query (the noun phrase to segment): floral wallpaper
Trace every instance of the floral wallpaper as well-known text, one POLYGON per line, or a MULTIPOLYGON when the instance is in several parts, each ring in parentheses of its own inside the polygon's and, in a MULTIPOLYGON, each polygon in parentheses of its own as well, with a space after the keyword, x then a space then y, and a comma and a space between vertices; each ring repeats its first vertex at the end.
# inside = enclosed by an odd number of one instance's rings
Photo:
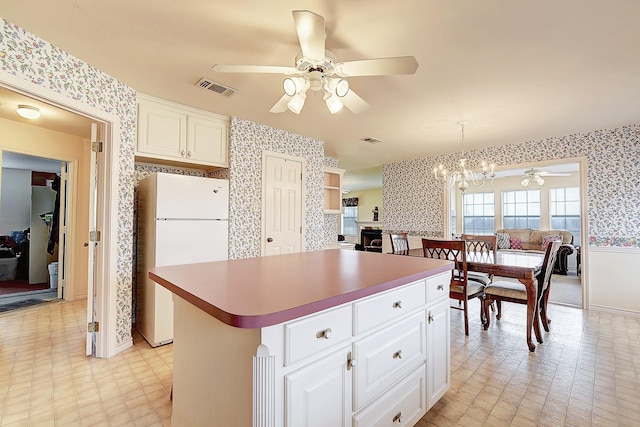
MULTIPOLYGON (((471 168, 477 165, 484 159, 491 159, 500 165, 511 165, 549 160, 586 156, 587 160, 588 233, 590 246, 640 247, 640 130, 640 125, 630 125, 618 128, 559 137, 470 151, 466 153, 471 168)), ((384 232, 407 231, 415 235, 442 236, 444 231, 444 206, 443 191, 433 179, 432 171, 434 166, 441 163, 450 169, 455 167, 458 157, 456 153, 383 165, 383 202, 385 207, 384 232)))
MULTIPOLYGON (((229 234, 234 237, 229 241, 229 258, 234 259, 260 256, 261 252, 260 238, 261 232, 261 209, 256 209, 256 204, 261 207, 262 191, 262 154, 264 150, 300 157, 306 159, 306 173, 304 182, 305 204, 304 208, 305 240, 303 249, 307 251, 323 249, 325 226, 323 216, 323 186, 324 142, 238 118, 231 117, 229 137, 230 136, 228 177, 230 181, 230 191, 229 234)), ((221 179, 227 172, 221 171, 210 175, 221 179)))
POLYGON ((133 175, 136 127, 136 93, 133 89, 96 69, 56 47, 1 18, 0 20, 0 70, 42 87, 47 88, 98 109, 115 115, 120 118, 120 159, 118 175, 118 226, 116 288, 116 341, 118 345, 131 340, 132 297, 132 222, 134 179, 133 175))

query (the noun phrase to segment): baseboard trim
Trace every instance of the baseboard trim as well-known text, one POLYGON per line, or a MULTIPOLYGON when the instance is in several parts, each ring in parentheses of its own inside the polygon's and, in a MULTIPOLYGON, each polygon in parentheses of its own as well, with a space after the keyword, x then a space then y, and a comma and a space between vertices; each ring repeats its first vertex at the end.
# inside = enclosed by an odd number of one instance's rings
POLYGON ((635 316, 640 317, 640 312, 609 307, 608 306, 592 305, 594 304, 590 305, 589 309, 595 310, 612 313, 612 314, 631 315, 635 316))
POLYGON ((109 355, 109 357, 112 357, 132 347, 133 345, 133 338, 131 338, 126 341, 116 346, 114 354, 109 355))

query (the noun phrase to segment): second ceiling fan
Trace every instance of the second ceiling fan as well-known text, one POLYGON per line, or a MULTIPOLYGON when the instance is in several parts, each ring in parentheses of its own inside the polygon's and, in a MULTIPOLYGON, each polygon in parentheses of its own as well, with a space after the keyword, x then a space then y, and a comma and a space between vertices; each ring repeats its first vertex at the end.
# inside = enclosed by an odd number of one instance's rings
POLYGON ((307 90, 324 91, 323 98, 331 114, 337 113, 345 106, 354 113, 360 113, 370 106, 348 86, 347 77, 405 74, 412 74, 416 72, 418 64, 414 56, 394 57, 338 62, 333 52, 325 50, 325 22, 323 17, 308 10, 294 10, 293 15, 301 50, 295 58, 295 66, 232 65, 216 64, 211 68, 216 72, 239 73, 271 73, 287 75, 283 83, 285 93, 269 112, 278 113, 288 110, 299 114, 305 102, 307 90))

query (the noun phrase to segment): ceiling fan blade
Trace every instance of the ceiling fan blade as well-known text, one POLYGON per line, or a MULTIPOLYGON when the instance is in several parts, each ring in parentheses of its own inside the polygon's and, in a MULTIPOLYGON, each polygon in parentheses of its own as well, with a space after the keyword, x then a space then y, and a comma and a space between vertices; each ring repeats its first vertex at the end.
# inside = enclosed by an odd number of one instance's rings
POLYGON ((325 23, 323 17, 307 10, 296 10, 292 12, 293 14, 297 33, 303 56, 309 59, 321 61, 325 58, 325 23))
POLYGON ((287 105, 289 101, 293 98, 285 94, 280 99, 269 111, 272 113, 279 113, 287 111, 288 107, 287 105))
POLYGON ((336 64, 336 73, 342 77, 369 76, 382 75, 411 74, 415 73, 418 67, 417 60, 412 56, 406 56, 404 57, 397 57, 373 59, 353 61, 344 62, 336 64))
POLYGON ((281 66, 273 66, 251 65, 233 65, 217 64, 212 67, 212 70, 217 72, 234 73, 261 73, 284 74, 296 74, 297 70, 293 67, 281 66))
POLYGON ((355 114, 358 114, 365 111, 371 106, 359 96, 350 88, 346 95, 340 99, 345 106, 355 114))

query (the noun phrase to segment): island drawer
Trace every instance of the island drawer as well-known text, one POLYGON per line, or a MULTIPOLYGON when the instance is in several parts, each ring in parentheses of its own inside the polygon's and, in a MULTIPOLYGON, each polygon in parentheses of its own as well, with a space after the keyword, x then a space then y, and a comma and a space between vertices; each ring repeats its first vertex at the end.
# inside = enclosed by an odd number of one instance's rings
POLYGON ((447 272, 428 278, 427 281, 427 302, 432 303, 444 298, 448 298, 451 276, 451 272, 447 272))
POLYGON ((420 365, 424 365, 426 358, 426 315, 423 309, 408 318, 354 343, 354 358, 356 362, 354 389, 354 410, 359 410, 371 401, 420 365))
POLYGON ((426 403, 426 383, 425 366, 423 365, 404 379, 396 386, 381 398, 376 401, 370 406, 358 413, 353 418, 353 427, 382 427, 411 426, 418 422, 426 412, 425 401, 426 403))
POLYGON ((425 281, 421 280, 412 284, 395 289, 361 301, 354 304, 354 334, 358 335, 386 322, 401 317, 415 309, 425 305, 425 281))
POLYGON ((341 307, 325 311, 302 318, 284 325, 284 366, 295 364, 299 361, 351 339, 352 333, 352 312, 350 304, 341 307))

